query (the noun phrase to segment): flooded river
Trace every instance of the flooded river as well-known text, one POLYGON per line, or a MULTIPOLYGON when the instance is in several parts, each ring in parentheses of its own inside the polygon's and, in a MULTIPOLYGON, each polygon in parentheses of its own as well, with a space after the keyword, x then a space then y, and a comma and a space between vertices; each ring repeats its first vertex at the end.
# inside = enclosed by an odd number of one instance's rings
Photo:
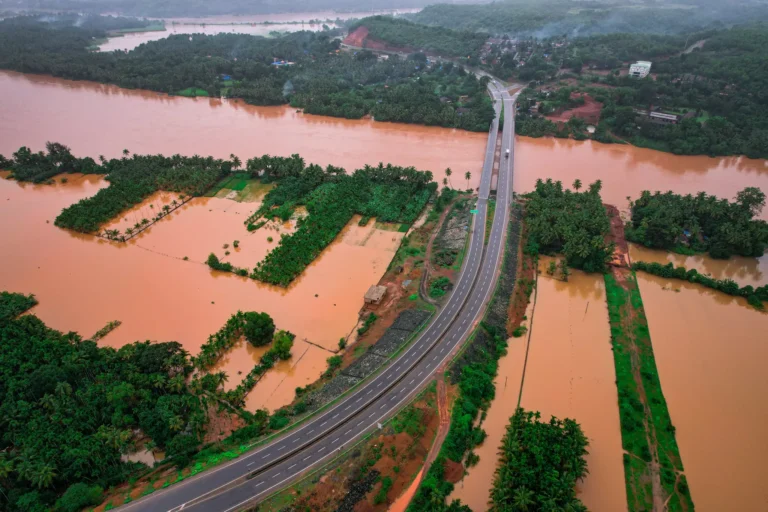
MULTIPOLYGON (((567 283, 551 278, 544 271, 539 277, 535 308, 526 315, 532 319, 530 346, 526 365, 525 337, 510 340, 508 354, 501 359, 496 384, 497 393, 483 426, 489 436, 476 451, 481 460, 457 486, 452 497, 459 498, 476 511, 486 510, 497 461, 497 452, 507 424, 516 407, 522 377, 525 370, 520 406, 528 410, 540 411, 545 422, 553 415, 559 418, 570 417, 580 423, 589 441, 587 461, 590 474, 576 487, 579 497, 589 510, 611 512, 626 510, 621 441, 614 368, 603 279, 601 275, 590 275, 574 270, 567 283)), ((542 258, 540 269, 545 270, 550 259, 542 258)))
POLYGON ((663 391, 666 398, 696 510, 704 512, 768 510, 768 493, 761 470, 768 456, 768 443, 765 439, 765 426, 768 422, 768 376, 764 368, 768 355, 768 313, 761 313, 748 306, 744 299, 732 297, 679 280, 667 280, 639 272, 638 279, 647 317, 663 391))

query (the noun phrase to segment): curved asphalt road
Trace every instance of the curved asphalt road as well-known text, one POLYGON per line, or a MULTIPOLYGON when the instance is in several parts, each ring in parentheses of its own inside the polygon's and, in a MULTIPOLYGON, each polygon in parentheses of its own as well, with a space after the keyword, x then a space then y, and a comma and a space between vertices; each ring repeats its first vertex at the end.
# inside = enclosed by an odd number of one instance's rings
POLYGON ((398 359, 388 365, 386 369, 327 410, 269 444, 251 451, 228 463, 121 507, 124 511, 235 511, 262 500, 299 477, 305 472, 326 462, 376 428, 378 424, 394 414, 418 392, 432 377, 435 371, 467 336, 481 315, 494 288, 502 257, 509 216, 513 164, 514 98, 491 82, 489 88, 496 101, 494 105, 497 115, 490 130, 470 244, 460 276, 448 301, 424 331, 398 359), (484 248, 487 208, 498 128, 498 114, 503 100, 505 116, 495 215, 488 245, 484 248), (503 158, 506 149, 510 149, 510 158, 503 158))

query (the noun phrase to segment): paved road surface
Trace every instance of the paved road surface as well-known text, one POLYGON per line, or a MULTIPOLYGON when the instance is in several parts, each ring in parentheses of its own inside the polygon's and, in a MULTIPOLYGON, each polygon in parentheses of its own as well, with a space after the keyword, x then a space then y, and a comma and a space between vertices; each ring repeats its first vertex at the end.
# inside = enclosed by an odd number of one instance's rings
POLYGON ((315 416, 293 431, 228 463, 121 507, 120 511, 234 511, 259 501, 295 480, 308 470, 317 468, 376 428, 379 423, 392 416, 430 380, 438 367, 467 336, 481 316, 494 288, 502 257, 509 216, 513 167, 514 99, 492 82, 490 89, 496 101, 497 118, 490 129, 475 216, 471 231, 470 244, 460 276, 448 301, 424 331, 401 356, 378 375, 324 412, 315 416), (495 214, 488 245, 484 247, 487 208, 498 128, 498 113, 503 101, 505 116, 495 214), (508 148, 511 152, 509 159, 503 156, 508 148))

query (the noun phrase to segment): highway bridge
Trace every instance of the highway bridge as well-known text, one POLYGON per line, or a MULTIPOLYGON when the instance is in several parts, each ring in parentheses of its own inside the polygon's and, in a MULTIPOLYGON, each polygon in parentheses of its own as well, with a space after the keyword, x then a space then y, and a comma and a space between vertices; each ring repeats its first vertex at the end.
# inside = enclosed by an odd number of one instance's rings
POLYGON ((489 86, 497 115, 490 129, 475 214, 470 234, 469 246, 460 275, 447 302, 424 330, 402 354, 377 375, 345 396, 332 406, 308 419, 304 423, 267 444, 260 446, 232 461, 121 507, 120 511, 143 512, 211 511, 228 512, 239 510, 255 504, 330 460, 354 444, 396 413, 427 385, 436 371, 466 339, 481 317, 494 290, 503 257, 511 204, 514 155, 514 98, 492 80, 489 86), (487 245, 485 244, 486 222, 499 126, 499 113, 503 104, 505 110, 494 219, 487 245), (509 159, 503 156, 510 149, 509 159))

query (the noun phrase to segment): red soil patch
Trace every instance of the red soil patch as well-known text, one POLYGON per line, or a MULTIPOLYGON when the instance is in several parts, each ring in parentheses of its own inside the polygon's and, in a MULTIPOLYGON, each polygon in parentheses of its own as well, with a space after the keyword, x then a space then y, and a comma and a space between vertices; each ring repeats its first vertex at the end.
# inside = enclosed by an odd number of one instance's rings
POLYGON ((410 52, 414 49, 403 47, 396 47, 370 37, 368 28, 364 26, 360 26, 352 32, 343 40, 343 44, 350 46, 374 50, 396 52, 410 52))
POLYGON ((343 41, 343 43, 352 46, 363 47, 364 42, 368 35, 369 31, 365 26, 361 26, 357 28, 357 29, 350 33, 348 35, 343 41))
POLYGON ((612 205, 604 205, 609 216, 610 222, 610 234, 606 237, 606 241, 615 243, 615 248, 611 260, 609 264, 615 267, 621 267, 628 268, 630 264, 628 244, 625 237, 624 228, 624 224, 620 216, 618 208, 612 205))
POLYGON ((567 122, 572 117, 582 118, 591 124, 598 124, 600 117, 600 113, 603 105, 595 100, 586 93, 571 93, 571 99, 575 99, 580 97, 584 99, 585 104, 576 108, 560 112, 546 117, 551 121, 560 122, 567 122))

